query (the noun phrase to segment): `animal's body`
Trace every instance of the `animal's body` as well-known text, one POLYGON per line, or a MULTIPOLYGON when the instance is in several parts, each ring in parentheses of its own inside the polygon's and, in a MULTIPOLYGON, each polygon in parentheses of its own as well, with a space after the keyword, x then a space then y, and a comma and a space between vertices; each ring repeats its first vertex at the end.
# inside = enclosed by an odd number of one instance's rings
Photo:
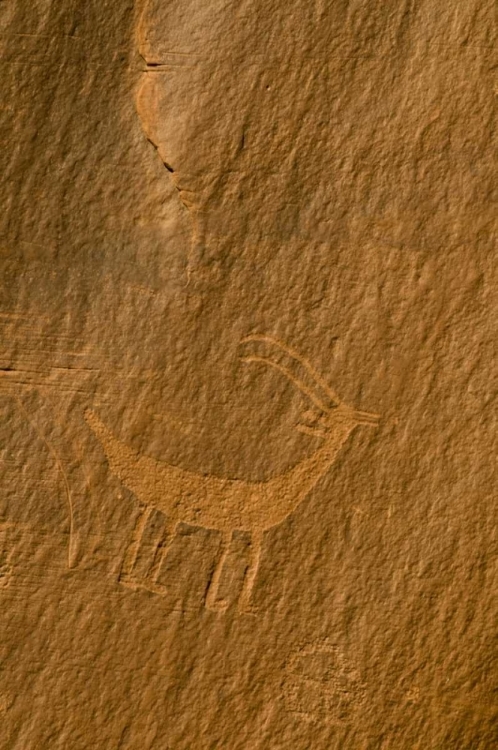
MULTIPOLYGON (((322 445, 309 457, 296 464, 292 469, 267 481, 251 482, 238 479, 227 479, 195 473, 137 453, 117 438, 93 411, 87 411, 86 420, 102 445, 112 471, 135 495, 145 510, 137 527, 127 568, 132 570, 146 523, 153 508, 165 513, 169 528, 169 546, 179 522, 221 532, 223 536, 223 548, 209 590, 206 604, 212 609, 224 610, 227 603, 218 601, 217 594, 220 579, 234 530, 250 532, 252 559, 247 571, 239 604, 243 611, 251 611, 250 598, 259 563, 263 532, 278 525, 296 509, 318 481, 328 470, 351 433, 358 424, 377 425, 377 416, 345 406, 304 359, 283 344, 267 336, 253 335, 244 340, 270 343, 300 363, 315 382, 316 389, 324 391, 335 406, 331 408, 300 380, 284 367, 264 357, 256 356, 245 357, 244 361, 270 364, 289 378, 319 408, 318 428, 301 425, 297 429, 322 440, 322 445)), ((155 566, 157 578, 167 547, 159 564, 155 566)))
POLYGON ((226 479, 191 472, 137 453, 115 437, 109 428, 92 412, 88 411, 86 415, 87 421, 103 446, 111 470, 122 482, 145 505, 159 510, 172 520, 223 532, 242 531, 265 531, 279 524, 297 507, 332 464, 351 431, 350 427, 344 425, 332 444, 326 443, 310 457, 304 460, 285 473, 263 482, 250 482, 238 479, 226 479))

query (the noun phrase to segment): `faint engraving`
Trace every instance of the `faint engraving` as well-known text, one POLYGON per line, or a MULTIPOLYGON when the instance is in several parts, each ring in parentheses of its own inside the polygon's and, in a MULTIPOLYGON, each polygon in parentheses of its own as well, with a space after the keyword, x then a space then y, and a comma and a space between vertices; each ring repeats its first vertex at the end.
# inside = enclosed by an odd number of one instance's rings
POLYGON ((14 703, 14 698, 10 695, 6 694, 2 694, 0 697, 0 713, 5 713, 10 710, 14 703))
POLYGON ((3 524, 0 528, 0 590, 9 586, 13 570, 10 561, 10 556, 7 547, 7 540, 8 528, 3 524))
POLYGON ((292 654, 285 668, 283 691, 286 710, 305 721, 312 722, 319 722, 331 725, 346 725, 354 720, 355 713, 364 703, 365 687, 356 668, 346 659, 340 648, 326 641, 304 646, 292 654))
POLYGON ((229 603, 218 598, 221 575, 230 550, 233 532, 248 531, 251 537, 250 558, 238 604, 241 612, 254 612, 251 598, 260 560, 263 535, 268 530, 280 524, 298 507, 321 477, 328 471, 349 436, 357 425, 378 426, 379 416, 347 406, 303 357, 282 342, 267 335, 251 334, 240 343, 272 348, 272 354, 286 357, 303 371, 303 377, 299 377, 279 360, 257 351, 240 358, 244 363, 261 363, 273 367, 291 381, 314 405, 315 411, 304 413, 304 421, 295 428, 322 443, 313 454, 297 464, 290 470, 267 481, 255 482, 197 474, 138 453, 118 439, 93 411, 87 409, 85 418, 103 447, 111 470, 138 499, 141 510, 123 565, 122 580, 133 586, 133 573, 142 538, 149 523, 153 509, 161 511, 167 518, 165 541, 158 546, 147 587, 162 592, 157 581, 162 565, 180 522, 221 532, 222 540, 217 563, 206 595, 206 605, 210 610, 225 611, 229 603))
POLYGON ((5 588, 9 586, 12 573, 12 567, 5 561, 0 561, 0 589, 5 588))
POLYGON ((52 444, 52 441, 47 438, 39 424, 39 420, 29 414, 22 401, 13 391, 11 395, 28 424, 32 427, 37 435, 43 443, 54 460, 61 474, 63 481, 68 511, 69 529, 68 567, 73 567, 75 539, 74 526, 74 512, 72 494, 67 474, 64 468, 64 464, 59 453, 52 444))

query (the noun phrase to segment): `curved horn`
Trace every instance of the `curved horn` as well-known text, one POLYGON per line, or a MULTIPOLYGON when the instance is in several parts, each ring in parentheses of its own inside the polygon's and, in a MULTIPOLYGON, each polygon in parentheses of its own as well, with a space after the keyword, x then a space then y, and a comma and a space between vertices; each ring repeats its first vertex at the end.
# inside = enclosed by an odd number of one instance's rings
POLYGON ((284 366, 264 357, 256 355, 249 355, 251 356, 241 357, 241 361, 248 363, 253 362, 260 362, 269 365, 283 374, 304 394, 322 411, 326 413, 330 411, 330 408, 325 405, 316 395, 313 391, 306 386, 301 380, 297 378, 284 366))
POLYGON ((308 373, 326 394, 336 403, 340 404, 341 400, 336 392, 335 393, 318 372, 312 367, 310 363, 295 350, 269 335, 259 334, 254 333, 247 336, 241 340, 241 344, 252 341, 259 341, 272 344, 287 354, 293 359, 301 364, 308 373))

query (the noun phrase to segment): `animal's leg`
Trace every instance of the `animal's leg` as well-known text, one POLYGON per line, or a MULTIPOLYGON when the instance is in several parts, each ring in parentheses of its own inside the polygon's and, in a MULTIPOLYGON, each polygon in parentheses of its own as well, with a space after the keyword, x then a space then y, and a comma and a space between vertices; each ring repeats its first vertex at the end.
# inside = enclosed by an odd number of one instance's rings
POLYGON ((260 560, 262 543, 262 532, 252 532, 251 538, 250 555, 250 561, 245 573, 244 583, 239 600, 238 610, 242 613, 247 614, 256 614, 257 610, 251 603, 251 597, 256 577, 258 572, 260 560))
POLYGON ((127 583, 131 583, 133 570, 136 564, 139 550, 143 535, 152 511, 151 507, 147 506, 141 510, 138 517, 133 531, 131 540, 127 548, 119 576, 120 582, 127 583))
POLYGON ((178 520, 168 521, 166 524, 165 532, 163 533, 162 540, 157 547, 150 572, 150 578, 154 586, 160 589, 165 590, 166 587, 162 586, 158 581, 162 568, 167 556, 170 547, 175 537, 178 524, 178 520))
POLYGON ((222 534, 221 550, 213 576, 210 582, 206 598, 205 605, 208 609, 215 611, 220 611, 224 612, 228 607, 228 602, 225 600, 218 600, 218 593, 221 577, 226 560, 230 550, 231 542, 231 534, 222 534))

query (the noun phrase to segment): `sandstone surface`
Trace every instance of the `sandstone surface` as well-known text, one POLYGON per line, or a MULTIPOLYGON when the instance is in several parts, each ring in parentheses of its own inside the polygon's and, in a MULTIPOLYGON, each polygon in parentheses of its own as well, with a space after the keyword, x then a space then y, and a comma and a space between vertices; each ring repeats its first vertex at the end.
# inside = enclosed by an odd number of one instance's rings
POLYGON ((496 6, 492 0, 239 0, 3 0, 0 4, 1 105, 0 320, 0 750, 492 750, 498 746, 496 647, 497 600, 496 527, 496 6))

